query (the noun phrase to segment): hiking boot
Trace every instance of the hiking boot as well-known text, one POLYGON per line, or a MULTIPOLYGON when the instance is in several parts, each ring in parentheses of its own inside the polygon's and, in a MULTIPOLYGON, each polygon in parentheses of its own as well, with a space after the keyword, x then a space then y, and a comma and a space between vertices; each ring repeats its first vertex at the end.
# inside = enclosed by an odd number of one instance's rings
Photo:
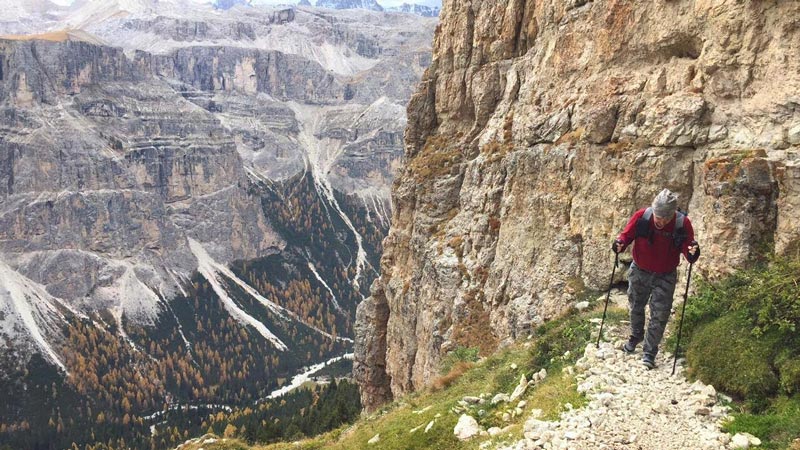
POLYGON ((645 353, 641 361, 641 362, 648 370, 652 370, 655 366, 655 360, 654 356, 645 353))
POLYGON ((622 349, 624 352, 630 354, 634 352, 638 343, 638 342, 629 339, 623 346, 622 349))

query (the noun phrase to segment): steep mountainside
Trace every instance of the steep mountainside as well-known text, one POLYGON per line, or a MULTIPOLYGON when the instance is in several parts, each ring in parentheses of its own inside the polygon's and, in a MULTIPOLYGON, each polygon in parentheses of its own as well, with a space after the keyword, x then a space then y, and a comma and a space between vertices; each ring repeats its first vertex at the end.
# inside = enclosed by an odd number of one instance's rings
POLYGON ((443 354, 459 345, 489 349, 528 333, 532 326, 566 309, 585 288, 603 289, 612 266, 610 243, 633 211, 647 204, 663 186, 681 193, 680 207, 688 209, 704 252, 696 271, 712 277, 751 263, 766 251, 789 253, 800 249, 800 162, 800 60, 800 3, 773 1, 501 1, 461 2, 446 0, 435 37, 433 61, 409 107, 405 169, 393 189, 393 220, 381 263, 382 275, 357 311, 355 372, 362 386, 362 400, 368 408, 430 383, 443 354))
POLYGON ((78 3, 53 20, 83 27, 79 31, 38 30, 46 33, 0 40, 0 340, 0 390, 5 400, 0 407, 0 444, 10 442, 17 448, 114 441, 117 448, 164 448, 181 436, 151 431, 151 425, 166 429, 183 424, 162 420, 161 414, 185 404, 211 411, 251 405, 270 394, 301 368, 351 352, 354 310, 377 275, 378 259, 390 216, 389 187, 401 157, 406 105, 413 85, 430 62, 429 42, 436 21, 409 15, 388 15, 366 11, 317 11, 234 8, 224 13, 202 5, 178 15, 183 2, 111 1, 78 3))

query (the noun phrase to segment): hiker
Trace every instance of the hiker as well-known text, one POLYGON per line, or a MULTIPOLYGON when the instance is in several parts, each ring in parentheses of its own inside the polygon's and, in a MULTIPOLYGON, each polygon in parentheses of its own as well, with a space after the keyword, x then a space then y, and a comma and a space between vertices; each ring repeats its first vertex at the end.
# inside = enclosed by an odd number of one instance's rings
POLYGON ((689 217, 677 210, 678 196, 665 188, 654 199, 651 206, 637 211, 630 219, 622 232, 613 243, 612 248, 615 253, 623 252, 629 244, 634 243, 632 252, 633 260, 628 278, 629 284, 628 292, 630 313, 631 333, 623 348, 626 353, 633 353, 640 342, 644 341, 642 364, 651 369, 655 367, 655 359, 671 310, 677 279, 677 269, 681 252, 689 263, 694 263, 700 256, 699 244, 694 240, 694 233, 689 217), (650 308, 650 319, 645 335, 645 308, 649 301, 650 308))

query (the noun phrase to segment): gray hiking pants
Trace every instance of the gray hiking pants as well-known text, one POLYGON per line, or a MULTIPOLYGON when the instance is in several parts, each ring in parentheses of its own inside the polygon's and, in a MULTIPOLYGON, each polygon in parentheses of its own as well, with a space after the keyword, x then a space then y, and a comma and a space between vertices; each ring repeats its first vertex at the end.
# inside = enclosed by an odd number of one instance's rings
POLYGON ((630 341, 636 343, 644 341, 643 350, 645 354, 655 357, 670 315, 677 278, 677 271, 664 274, 652 273, 639 268, 633 263, 628 277, 629 285, 628 291, 630 314, 631 330, 630 341), (645 336, 644 330, 645 322, 645 310, 649 300, 650 308, 650 319, 645 336))

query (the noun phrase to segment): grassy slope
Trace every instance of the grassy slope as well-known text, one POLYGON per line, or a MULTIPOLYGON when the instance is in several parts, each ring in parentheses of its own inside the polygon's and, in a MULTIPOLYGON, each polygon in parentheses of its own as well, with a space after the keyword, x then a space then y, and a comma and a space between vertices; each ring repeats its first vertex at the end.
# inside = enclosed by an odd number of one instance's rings
MULTIPOLYGON (((379 448, 383 450, 432 448, 441 449, 478 449, 481 443, 491 440, 496 444, 504 441, 510 443, 522 438, 523 425, 533 409, 541 409, 545 419, 556 419, 567 403, 579 408, 586 400, 576 392, 574 378, 561 371, 562 366, 572 363, 580 355, 588 340, 597 338, 587 320, 602 315, 602 309, 589 312, 571 316, 555 321, 530 340, 516 344, 474 364, 450 385, 438 391, 428 390, 411 394, 358 421, 353 425, 305 441, 252 447, 240 441, 228 440, 204 444, 204 438, 184 446, 180 450, 239 450, 340 449, 379 448), (529 379, 531 374, 540 370, 544 366, 548 370, 548 377, 521 397, 526 403, 521 414, 506 422, 502 420, 502 414, 517 405, 501 404, 494 408, 488 403, 471 409, 470 414, 477 418, 478 408, 487 412, 479 421, 485 430, 494 425, 506 430, 493 438, 486 436, 463 442, 454 437, 453 430, 460 415, 451 411, 464 396, 478 396, 483 393, 494 395, 501 392, 511 393, 524 373, 529 379), (376 435, 380 435, 379 445, 369 445, 368 441, 376 435), (572 343, 566 347, 555 345, 555 340, 572 343), (549 361, 537 367, 532 362, 544 359, 549 361), (425 434, 424 429, 431 421, 435 421, 429 432, 425 434), (570 350, 570 357, 560 357, 566 350, 570 350), (564 333, 574 338, 564 340, 564 333), (551 360, 547 355, 559 355, 551 360)), ((609 308, 608 326, 626 315, 624 311, 609 308)))

